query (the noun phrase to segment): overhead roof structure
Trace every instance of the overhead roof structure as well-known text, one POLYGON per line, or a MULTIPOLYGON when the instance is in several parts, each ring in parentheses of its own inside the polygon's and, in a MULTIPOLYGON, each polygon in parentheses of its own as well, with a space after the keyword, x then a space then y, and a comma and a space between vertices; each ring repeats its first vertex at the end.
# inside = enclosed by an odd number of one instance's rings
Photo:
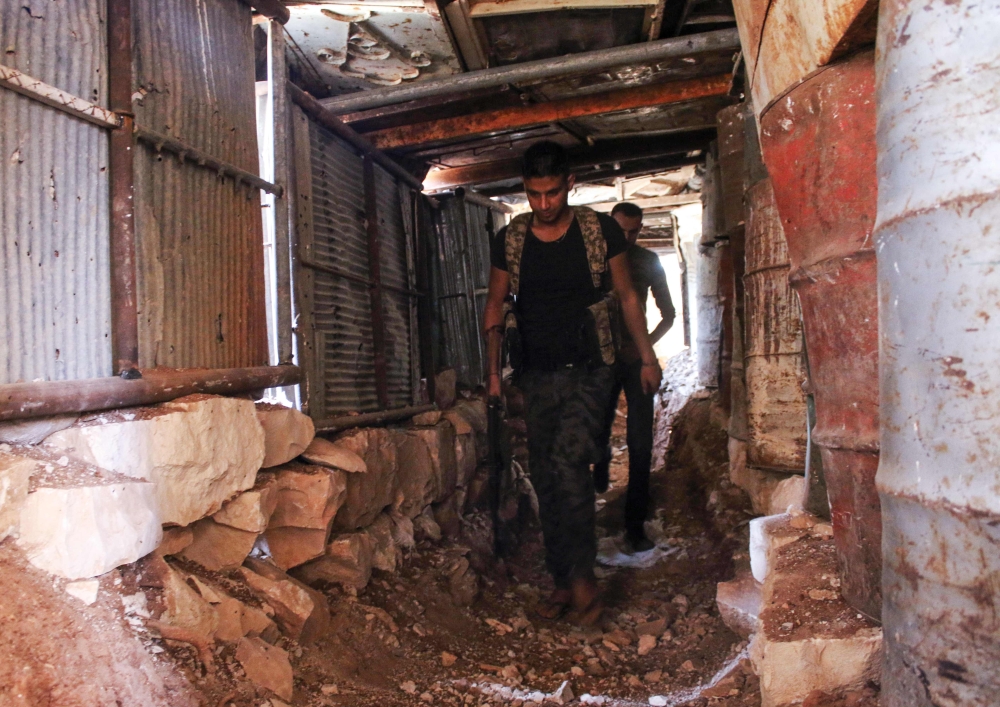
POLYGON ((739 43, 731 0, 358 0, 347 2, 287 2, 291 16, 286 26, 293 80, 345 123, 423 178, 427 192, 469 187, 495 195, 519 191, 518 159, 531 144, 546 139, 566 145, 582 182, 611 184, 622 179, 679 169, 701 162, 714 135, 717 111, 738 100, 739 43))

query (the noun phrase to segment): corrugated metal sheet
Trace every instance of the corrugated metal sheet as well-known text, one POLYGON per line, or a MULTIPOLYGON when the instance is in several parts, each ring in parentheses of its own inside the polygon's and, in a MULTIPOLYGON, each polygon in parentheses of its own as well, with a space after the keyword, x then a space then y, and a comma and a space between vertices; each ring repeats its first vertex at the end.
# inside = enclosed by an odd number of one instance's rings
MULTIPOLYGON (((77 379, 111 375, 108 217, 107 136, 103 129, 4 89, 0 89, 0 233, 0 264, 3 280, 0 316, 0 383, 37 379, 77 379)), ((70 3, 27 0, 0 4, 0 46, 5 50, 3 63, 80 97, 106 106, 106 48, 104 3, 99 0, 80 0, 70 3)))
MULTIPOLYGON (((370 293, 367 285, 328 273, 315 270, 314 318, 317 336, 316 350, 322 359, 322 383, 325 388, 326 415, 349 411, 371 411, 379 409, 376 391, 370 293)), ((327 130, 311 121, 314 255, 319 265, 326 266, 365 280, 369 279, 367 236, 365 225, 363 171, 361 158, 327 130)))
MULTIPOLYGON (((407 258, 407 233, 403 223, 403 212, 398 185, 391 175, 379 166, 374 166, 379 225, 380 269, 382 284, 392 288, 410 290, 411 286, 407 258)), ((410 307, 411 299, 410 295, 384 288, 382 296, 384 316, 388 395, 390 408, 406 406, 412 402, 412 382, 411 357, 413 350, 411 343, 415 333, 411 331, 410 307)))
MULTIPOLYGON (((232 180, 222 180, 207 170, 140 144, 136 151, 136 218, 139 300, 140 365, 145 366, 194 367, 236 367, 268 363, 264 296, 262 230, 258 192, 235 188, 232 180)), ((258 167, 255 116, 254 50, 249 6, 230 0, 160 0, 134 3, 135 85, 142 98, 135 103, 136 121, 140 125, 177 138, 254 174, 258 167)))
POLYGON ((461 383, 471 387, 482 383, 484 371, 484 355, 480 333, 482 310, 485 305, 485 288, 488 281, 490 224, 493 215, 484 207, 467 203, 456 197, 442 199, 442 205, 435 215, 436 239, 434 295, 440 320, 442 347, 440 364, 444 367, 454 368, 461 383))

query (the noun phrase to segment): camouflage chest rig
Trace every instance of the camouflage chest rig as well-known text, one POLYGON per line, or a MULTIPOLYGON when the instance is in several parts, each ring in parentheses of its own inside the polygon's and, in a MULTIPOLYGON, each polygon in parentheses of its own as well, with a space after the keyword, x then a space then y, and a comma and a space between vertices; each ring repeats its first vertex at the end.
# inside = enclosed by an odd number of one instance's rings
MULTIPOLYGON (((607 245, 597 213, 592 209, 581 206, 572 207, 581 229, 594 288, 602 293, 600 300, 588 307, 589 325, 594 328, 591 337, 597 356, 605 365, 614 365, 620 342, 619 306, 616 294, 611 286, 607 263, 607 245)), ((505 238, 505 256, 509 277, 511 293, 517 298, 519 290, 521 258, 527 233, 532 217, 529 212, 515 217, 507 227, 505 238)), ((504 313, 504 325, 508 333, 517 326, 513 307, 507 306, 504 313)))

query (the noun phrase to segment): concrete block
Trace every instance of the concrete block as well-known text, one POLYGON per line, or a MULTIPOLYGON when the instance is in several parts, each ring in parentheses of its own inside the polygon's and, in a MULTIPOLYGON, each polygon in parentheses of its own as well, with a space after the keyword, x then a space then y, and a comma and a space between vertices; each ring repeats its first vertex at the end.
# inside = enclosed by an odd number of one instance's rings
POLYGON ((364 460, 367 470, 347 473, 347 484, 345 501, 334 520, 333 529, 340 531, 352 531, 368 526, 385 510, 396 503, 399 489, 397 451, 398 432, 382 428, 365 428, 346 432, 337 437, 336 444, 352 451, 364 460))
POLYGON ((26 495, 20 512, 18 544, 25 552, 31 564, 50 573, 70 579, 81 579, 101 575, 121 565, 133 562, 156 549, 162 537, 162 528, 153 484, 103 472, 103 480, 89 475, 76 479, 76 486, 60 480, 59 486, 41 486, 26 495))
POLYGON ((44 445, 79 460, 135 478, 153 482, 162 521, 183 526, 212 514, 237 493, 252 487, 264 456, 264 434, 251 401, 217 396, 195 395, 151 407, 109 412, 82 421, 47 438, 44 445))

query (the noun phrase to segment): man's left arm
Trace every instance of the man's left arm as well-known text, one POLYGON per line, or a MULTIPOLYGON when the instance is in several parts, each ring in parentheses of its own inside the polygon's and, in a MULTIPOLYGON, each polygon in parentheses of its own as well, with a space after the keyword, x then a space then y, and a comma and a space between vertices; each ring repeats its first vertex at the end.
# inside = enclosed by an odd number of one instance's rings
POLYGON ((661 315, 661 320, 650 334, 650 340, 654 344, 662 338, 672 326, 676 315, 666 280, 665 273, 658 257, 651 263, 650 274, 650 284, 652 295, 661 315))
POLYGON ((646 394, 653 394, 659 389, 662 373, 646 329, 646 319, 639 302, 638 296, 633 286, 625 252, 621 253, 609 259, 612 283, 619 300, 624 321, 630 335, 637 347, 642 360, 641 380, 643 389, 646 394))

